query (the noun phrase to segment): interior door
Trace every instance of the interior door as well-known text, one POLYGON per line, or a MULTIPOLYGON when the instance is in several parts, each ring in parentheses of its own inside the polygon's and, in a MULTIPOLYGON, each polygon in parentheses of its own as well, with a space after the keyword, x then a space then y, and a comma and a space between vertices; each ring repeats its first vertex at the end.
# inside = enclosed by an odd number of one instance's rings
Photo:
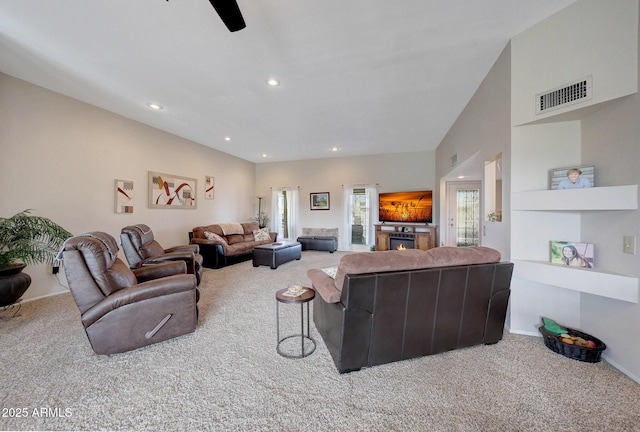
POLYGON ((480 216, 481 202, 481 181, 475 181, 473 182, 451 182, 447 183, 447 226, 446 245, 451 246, 475 246, 480 245, 480 232, 481 220, 480 216))

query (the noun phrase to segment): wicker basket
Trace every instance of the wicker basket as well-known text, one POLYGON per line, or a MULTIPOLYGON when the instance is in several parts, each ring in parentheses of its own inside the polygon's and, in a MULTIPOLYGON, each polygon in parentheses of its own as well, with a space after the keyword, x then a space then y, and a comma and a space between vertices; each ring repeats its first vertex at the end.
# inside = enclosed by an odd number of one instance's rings
POLYGON ((588 348, 562 342, 558 339, 556 335, 548 331, 544 326, 540 326, 539 330, 543 337, 545 346, 555 352, 576 360, 586 362, 595 363, 600 361, 601 353, 606 349, 606 345, 598 339, 590 335, 573 329, 567 328, 567 334, 574 336, 580 337, 584 339, 593 341, 596 345, 596 348, 588 348))

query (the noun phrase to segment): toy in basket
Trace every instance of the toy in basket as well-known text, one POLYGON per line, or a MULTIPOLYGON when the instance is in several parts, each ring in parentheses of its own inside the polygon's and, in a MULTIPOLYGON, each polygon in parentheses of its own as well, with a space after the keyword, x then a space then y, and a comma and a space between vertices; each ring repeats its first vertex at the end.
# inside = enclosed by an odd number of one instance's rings
POLYGON ((548 318, 542 317, 543 325, 538 328, 543 337, 545 346, 555 352, 563 355, 567 357, 581 361, 595 363, 600 361, 601 353, 606 349, 606 345, 600 340, 590 335, 577 330, 560 326, 554 321, 548 318))

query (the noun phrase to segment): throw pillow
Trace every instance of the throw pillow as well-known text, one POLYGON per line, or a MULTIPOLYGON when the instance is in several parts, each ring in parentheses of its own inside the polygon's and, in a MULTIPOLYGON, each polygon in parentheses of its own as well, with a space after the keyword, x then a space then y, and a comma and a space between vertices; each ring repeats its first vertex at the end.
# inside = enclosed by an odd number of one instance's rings
POLYGON ((330 277, 334 279, 336 279, 335 278, 337 271, 337 266, 335 267, 331 267, 320 269, 324 272, 330 277))
POLYGON ((205 238, 209 240, 214 240, 224 244, 225 243, 226 243, 225 239, 218 235, 214 233, 208 231, 204 231, 205 238))
POLYGON ((267 227, 261 229, 253 231, 254 239, 256 241, 260 241, 271 240, 271 238, 267 227))

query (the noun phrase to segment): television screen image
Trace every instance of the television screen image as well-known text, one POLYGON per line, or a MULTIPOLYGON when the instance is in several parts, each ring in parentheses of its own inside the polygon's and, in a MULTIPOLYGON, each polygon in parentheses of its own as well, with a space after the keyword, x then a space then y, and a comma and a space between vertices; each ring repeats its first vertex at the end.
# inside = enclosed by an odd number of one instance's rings
POLYGON ((379 193, 379 222, 385 222, 412 223, 432 223, 432 191, 427 191, 379 193))

